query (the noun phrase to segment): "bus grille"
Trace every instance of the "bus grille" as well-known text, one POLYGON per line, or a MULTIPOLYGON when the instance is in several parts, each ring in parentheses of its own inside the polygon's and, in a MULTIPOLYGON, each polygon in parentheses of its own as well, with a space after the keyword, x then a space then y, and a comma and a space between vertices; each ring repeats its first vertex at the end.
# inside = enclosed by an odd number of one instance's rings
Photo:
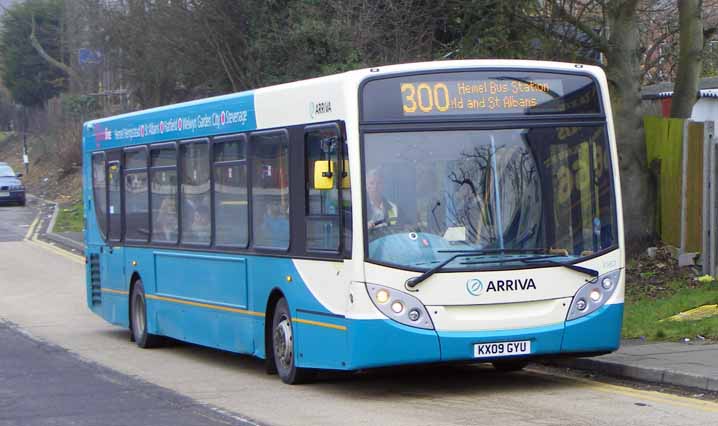
POLYGON ((101 304, 101 292, 100 269, 100 263, 98 254, 90 254, 90 267, 91 289, 91 300, 93 306, 101 304))

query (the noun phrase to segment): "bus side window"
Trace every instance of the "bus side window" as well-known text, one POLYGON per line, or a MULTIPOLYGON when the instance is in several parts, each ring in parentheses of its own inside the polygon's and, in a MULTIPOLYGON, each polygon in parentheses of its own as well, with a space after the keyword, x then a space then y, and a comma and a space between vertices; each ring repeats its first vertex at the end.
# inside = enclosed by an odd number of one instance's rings
POLYGON ((105 156, 104 152, 92 154, 93 191, 94 205, 95 214, 102 238, 105 238, 107 234, 107 198, 106 189, 107 191, 105 156))
POLYGON ((176 147, 170 147, 158 148, 151 151, 151 167, 150 171, 151 187, 151 210, 152 242, 176 243, 178 236, 177 189, 176 147))
POLYGON ((125 202, 124 206, 125 230, 125 234, 126 240, 132 241, 145 242, 149 241, 149 204, 148 191, 147 152, 144 147, 141 149, 134 149, 125 151, 125 165, 124 176, 125 184, 124 188, 125 202))
POLYGON ((335 125, 315 127, 308 128, 305 134, 305 151, 307 176, 306 181, 306 247, 308 251, 317 251, 338 252, 340 239, 340 221, 339 188, 343 182, 342 173, 338 170, 342 166, 338 161, 340 138, 339 128, 335 125))
POLYGON ((269 133, 259 133, 251 135, 252 156, 252 216, 254 247, 288 250, 290 233, 289 224, 289 154, 288 135, 286 131, 273 131, 269 133))
POLYGON ((248 243, 248 197, 246 146, 246 138, 243 134, 213 141, 213 153, 215 236, 216 245, 224 247, 239 247, 246 248, 248 243))
POLYGON ((210 188, 209 153, 208 140, 204 140, 182 143, 180 147, 181 169, 181 208, 182 228, 181 239, 183 243, 209 245, 211 233, 210 188))

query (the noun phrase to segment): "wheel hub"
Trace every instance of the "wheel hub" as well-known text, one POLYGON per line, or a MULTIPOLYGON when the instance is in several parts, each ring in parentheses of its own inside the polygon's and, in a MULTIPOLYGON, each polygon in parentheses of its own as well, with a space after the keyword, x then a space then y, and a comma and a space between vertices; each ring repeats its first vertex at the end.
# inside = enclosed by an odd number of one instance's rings
POLYGON ((281 322, 278 323, 275 329, 273 338, 275 357, 283 366, 287 368, 291 365, 293 356, 293 343, 291 325, 287 318, 283 318, 281 322))
POLYGON ((140 295, 136 295, 134 300, 133 309, 134 325, 133 330, 136 336, 142 336, 145 329, 145 320, 144 316, 145 312, 143 299, 140 295))

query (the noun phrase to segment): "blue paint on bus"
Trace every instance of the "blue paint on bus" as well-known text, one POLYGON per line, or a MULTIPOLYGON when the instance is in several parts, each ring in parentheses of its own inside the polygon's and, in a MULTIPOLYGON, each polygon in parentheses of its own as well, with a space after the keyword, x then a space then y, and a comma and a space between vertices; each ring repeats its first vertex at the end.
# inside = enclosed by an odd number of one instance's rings
POLYGON ((137 113, 130 113, 112 118, 92 121, 85 124, 84 133, 84 150, 91 151, 121 147, 140 143, 144 144, 170 140, 191 139, 213 135, 248 131, 256 129, 256 120, 253 91, 234 94, 157 108, 137 113))
POLYGON ((607 352, 617 350, 620 344, 620 336, 622 325, 624 304, 612 304, 605 305, 596 311, 584 317, 574 320, 566 322, 566 329, 561 349, 561 352, 607 352))

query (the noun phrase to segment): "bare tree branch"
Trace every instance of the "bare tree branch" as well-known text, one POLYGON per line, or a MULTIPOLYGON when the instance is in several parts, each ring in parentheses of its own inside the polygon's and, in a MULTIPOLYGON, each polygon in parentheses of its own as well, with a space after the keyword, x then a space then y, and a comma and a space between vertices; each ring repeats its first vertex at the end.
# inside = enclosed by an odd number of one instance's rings
POLYGON ((29 37, 31 44, 40 56, 51 65, 63 71, 69 77, 80 86, 84 88, 84 83, 78 73, 71 67, 55 59, 46 52, 36 37, 36 25, 34 13, 31 16, 31 33, 29 37))

